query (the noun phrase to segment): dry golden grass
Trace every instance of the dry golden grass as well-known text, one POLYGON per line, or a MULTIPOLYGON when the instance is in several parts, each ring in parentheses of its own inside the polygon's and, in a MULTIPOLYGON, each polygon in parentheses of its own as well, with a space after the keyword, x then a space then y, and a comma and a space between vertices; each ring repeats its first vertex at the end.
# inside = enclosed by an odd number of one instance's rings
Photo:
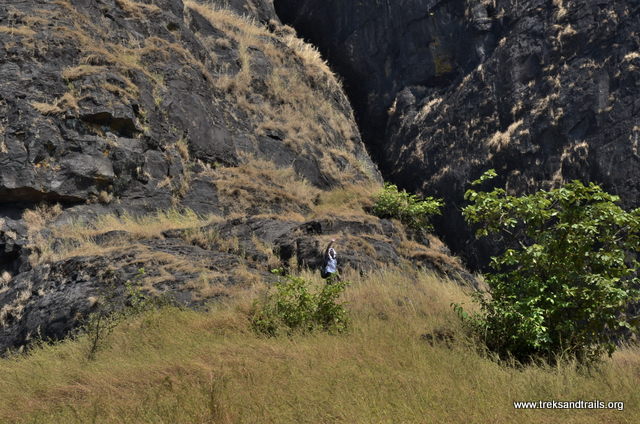
POLYGON ((320 193, 319 200, 312 210, 315 217, 336 216, 351 216, 360 215, 365 216, 369 215, 364 212, 364 208, 373 206, 375 195, 382 189, 381 185, 373 183, 364 183, 360 184, 348 184, 320 193))
POLYGON ((553 0, 553 4, 557 9, 555 13, 557 21, 563 18, 567 15, 568 11, 565 7, 564 2, 564 0, 553 0))
POLYGON ((255 272, 245 265, 242 264, 233 270, 232 274, 240 288, 250 288, 260 284, 263 282, 263 277, 255 272))
POLYGON ((215 228, 208 226, 203 227, 194 227, 186 229, 180 236, 187 243, 201 247, 205 249, 216 249, 223 252, 241 255, 242 251, 239 238, 236 236, 231 236, 223 237, 215 228))
POLYGON ((160 211, 155 214, 138 216, 134 216, 127 214, 120 216, 109 214, 98 217, 97 220, 88 225, 84 224, 78 224, 62 227, 55 230, 56 235, 61 236, 81 238, 89 238, 99 234, 111 231, 125 231, 133 236, 137 238, 154 238, 159 237, 163 231, 196 227, 206 225, 222 219, 215 216, 202 217, 189 210, 183 210, 171 209, 167 211, 160 211))
MULTIPOLYGON (((353 236, 349 234, 341 234, 337 239, 340 245, 340 248, 346 250, 350 251, 357 252, 371 258, 377 257, 377 253, 375 249, 371 243, 361 236, 353 236)), ((385 241, 383 237, 381 235, 379 238, 385 241)), ((327 238, 325 245, 327 245, 329 240, 327 238)), ((335 237, 331 237, 332 239, 335 237)))
POLYGON ((104 72, 105 68, 104 66, 84 65, 81 65, 73 67, 67 68, 62 72, 62 77, 66 80, 70 80, 68 81, 79 79, 88 76, 98 74, 104 72))
MULTIPOLYGON (((306 221, 307 218, 301 214, 296 212, 283 212, 281 213, 264 213, 253 215, 254 218, 259 219, 276 219, 284 221, 301 222, 299 223, 306 221)), ((241 218, 244 215, 240 215, 241 218)))
POLYGON ((53 104, 32 101, 31 104, 37 111, 44 115, 58 114, 64 112, 68 110, 75 110, 79 109, 78 98, 74 92, 70 91, 59 98, 55 100, 53 104))
POLYGON ((51 115, 55 114, 62 113, 63 111, 60 107, 55 104, 50 104, 42 102, 38 102, 32 101, 31 104, 38 112, 44 115, 51 115))
POLYGON ((194 292, 194 300, 210 299, 214 297, 227 296, 229 295, 230 291, 229 287, 219 282, 229 276, 215 271, 210 271, 200 275, 199 278, 194 279, 186 283, 183 288, 194 292))
POLYGON ((296 34, 288 34, 283 37, 284 42, 290 47, 303 62, 310 72, 316 72, 316 77, 328 76, 336 78, 332 71, 315 46, 312 45, 297 37, 296 34))
POLYGON ((60 204, 51 205, 42 203, 42 204, 37 206, 33 209, 28 209, 24 211, 22 218, 27 227, 30 232, 34 232, 42 229, 49 223, 62 213, 62 208, 60 204))
POLYGON ((636 389, 640 366, 639 348, 625 348, 592 373, 581 371, 573 364, 508 368, 477 354, 462 337, 449 303, 469 301, 465 291, 456 285, 413 270, 384 270, 364 278, 355 275, 345 295, 352 321, 352 330, 338 337, 325 334, 269 339, 255 336, 249 329, 247 316, 258 293, 255 287, 237 291, 232 300, 214 305, 208 313, 164 308, 123 324, 107 339, 107 348, 99 352, 94 362, 85 360, 87 338, 37 349, 28 355, 0 361, 0 421, 20 423, 266 423, 491 423, 495 424, 528 423, 588 424, 593 423, 636 423, 640 405, 640 395, 636 389), (513 401, 578 400, 625 401, 625 410, 514 410, 513 401), (425 343, 419 336, 439 329, 450 332, 456 337, 451 346, 425 343))
POLYGON ((623 61, 631 61, 640 58, 640 52, 636 51, 633 51, 628 53, 624 56, 623 61))
POLYGON ((139 279, 140 288, 150 293, 159 294, 163 292, 163 286, 176 284, 176 275, 188 276, 182 278, 179 284, 181 289, 189 289, 193 300, 201 300, 213 295, 227 294, 228 290, 223 283, 228 282, 228 276, 210 269, 206 260, 187 256, 154 250, 142 245, 136 245, 132 247, 125 246, 115 246, 110 249, 115 250, 129 249, 131 259, 117 265, 119 266, 135 265, 148 271, 139 279))
MULTIPOLYGON (((194 1, 186 1, 185 6, 207 18, 213 26, 223 31, 237 46, 240 70, 234 74, 223 71, 216 77, 214 85, 251 115, 253 121, 258 122, 257 133, 263 135, 273 130, 284 134, 283 142, 296 151, 301 153, 311 145, 323 144, 341 151, 354 166, 354 171, 359 170, 353 154, 353 140, 358 136, 351 114, 339 110, 333 105, 335 92, 341 89, 337 80, 315 48, 291 34, 275 35, 259 24, 225 9, 221 9, 194 1), (273 65, 271 74, 267 76, 266 93, 256 92, 254 85, 256 78, 250 51, 256 49, 262 51, 273 65), (333 131, 339 135, 334 140, 333 131)), ((221 42, 200 36, 204 45, 220 46, 221 42)), ((335 168, 326 170, 339 172, 335 167, 335 154, 327 162, 335 168)), ((222 39, 223 46, 230 42, 226 39, 222 39)))
POLYGON ((427 247, 422 244, 409 240, 403 240, 399 246, 399 251, 402 255, 415 261, 426 261, 438 266, 443 270, 453 270, 464 271, 465 269, 460 259, 457 257, 446 254, 437 249, 427 247))
POLYGON ((51 244, 54 240, 46 240, 36 233, 55 217, 56 212, 60 212, 59 205, 51 209, 47 207, 39 207, 34 210, 27 210, 23 216, 32 237, 32 244, 39 253, 31 257, 33 264, 45 261, 56 261, 78 256, 102 255, 120 248, 129 247, 137 240, 148 238, 160 238, 162 232, 174 229, 197 228, 223 219, 215 216, 202 217, 189 210, 182 211, 175 209, 142 216, 134 216, 126 214, 119 216, 109 214, 100 216, 93 222, 89 223, 79 222, 52 228, 53 235, 60 240, 61 245, 54 251, 51 244), (119 242, 113 243, 109 246, 100 246, 95 243, 94 237, 110 231, 124 231, 128 234, 119 242))
POLYGON ((135 17, 144 20, 155 15, 160 13, 161 9, 157 6, 153 4, 147 4, 141 3, 131 0, 116 0, 116 4, 126 12, 135 17))
POLYGON ((208 175, 212 177, 221 196, 220 200, 233 212, 245 212, 255 205, 261 205, 262 210, 274 209, 295 212, 307 212, 311 210, 320 191, 298 176, 291 167, 279 167, 270 161, 249 158, 242 164, 236 167, 224 167, 205 171, 208 175))
POLYGON ((275 254, 274 250, 274 246, 267 243, 261 240, 254 235, 252 238, 252 243, 259 252, 263 254, 267 257, 267 261, 263 264, 265 268, 269 270, 281 267, 281 261, 279 257, 275 254))
MULTIPOLYGON (((14 300, 3 305, 0 309, 0 328, 2 328, 6 325, 7 317, 10 316, 14 319, 20 319, 28 301, 33 295, 31 282, 29 282, 26 288, 19 292, 14 300)), ((3 273, 2 284, 2 290, 3 292, 8 290, 8 283, 11 281, 7 281, 3 273)))
POLYGON ((519 133, 527 132, 529 130, 524 130, 521 128, 523 123, 522 119, 514 122, 503 132, 501 131, 496 131, 493 135, 487 142, 490 147, 494 150, 498 152, 507 146, 512 142, 514 137, 519 133))
POLYGON ((184 138, 180 138, 175 144, 175 146, 179 154, 184 161, 189 161, 190 159, 189 148, 187 140, 184 138))
POLYGON ((113 200, 113 196, 112 194, 108 192, 103 190, 104 191, 100 191, 97 197, 97 201, 103 204, 110 204, 113 200))
MULTIPOLYGON (((107 72, 117 75, 123 86, 119 86, 105 80, 101 87, 127 101, 131 100, 139 95, 139 89, 131 79, 132 73, 136 72, 145 77, 154 85, 161 85, 163 81, 161 76, 151 71, 144 61, 144 56, 154 52, 165 53, 178 46, 156 37, 149 37, 142 43, 132 40, 121 40, 117 43, 106 40, 111 39, 103 27, 91 20, 71 3, 65 0, 53 2, 62 8, 56 11, 56 17, 60 19, 56 28, 56 36, 68 44, 77 46, 81 53, 78 61, 78 65, 64 70, 62 76, 69 81, 92 75, 97 75, 107 72)), ((118 0, 118 5, 135 19, 145 21, 155 13, 161 12, 157 6, 126 0, 118 0)), ((186 50, 182 49, 177 53, 184 55, 186 50)), ((197 61, 186 62, 192 64, 197 61)))
MULTIPOLYGON (((215 216, 202 217, 189 210, 179 211, 174 209, 143 216, 121 215, 103 215, 90 223, 75 223, 49 228, 57 239, 55 250, 53 245, 54 240, 43 236, 39 231, 46 227, 61 211, 59 206, 42 206, 24 213, 23 218, 28 227, 30 238, 30 245, 33 250, 30 260, 34 265, 46 262, 55 262, 75 257, 116 255, 127 251, 127 258, 117 265, 121 267, 133 265, 151 270, 140 282, 143 289, 153 293, 158 293, 157 284, 175 281, 175 275, 191 275, 184 284, 188 285, 198 279, 206 279, 210 286, 219 284, 206 262, 176 254, 171 254, 157 251, 137 242, 142 239, 161 238, 164 231, 175 229, 192 229, 196 231, 200 227, 222 219, 215 216), (95 237, 110 231, 122 231, 127 232, 119 237, 115 237, 108 243, 96 244, 95 237)), ((13 315, 19 315, 20 311, 15 311, 23 302, 14 302, 9 306, 13 315)), ((207 297, 194 289, 194 296, 207 297)), ((205 292, 212 291, 209 286, 205 292)), ((230 240, 224 240, 227 245, 230 240)))
POLYGON ((188 243, 202 247, 207 248, 218 243, 222 241, 222 238, 219 233, 215 228, 211 227, 193 227, 191 228, 187 228, 183 233, 181 237, 188 243))
MULTIPOLYGON (((210 264, 204 259, 188 257, 178 252, 170 253, 159 251, 139 242, 144 239, 162 238, 162 232, 170 230, 185 230, 180 236, 188 243, 217 251, 241 255, 242 251, 238 237, 222 237, 210 225, 224 219, 213 215, 202 217, 192 211, 172 209, 142 216, 134 216, 126 214, 118 216, 112 214, 102 215, 91 223, 79 222, 50 228, 56 239, 53 247, 54 240, 45 238, 37 232, 49 224, 60 211, 59 206, 51 207, 43 207, 26 211, 23 217, 29 228, 31 244, 34 252, 30 258, 33 265, 45 262, 55 262, 75 257, 100 256, 116 257, 120 254, 127 253, 119 259, 118 267, 132 266, 149 270, 140 280, 141 288, 152 293, 159 293, 163 284, 176 284, 176 275, 181 275, 182 285, 186 288, 190 288, 196 299, 204 299, 213 294, 220 294, 229 291, 222 285, 229 281, 230 275, 225 276, 211 269, 210 264), (96 236, 113 231, 124 231, 122 235, 113 237, 107 242, 96 243, 96 236)), ((16 305, 12 303, 11 308, 15 309, 16 305)))
POLYGON ((0 154, 3 153, 7 153, 8 149, 6 143, 6 127, 0 121, 0 154))
POLYGON ((15 35, 23 37, 31 37, 35 36, 36 32, 27 26, 17 26, 13 27, 5 26, 0 26, 0 33, 15 35))

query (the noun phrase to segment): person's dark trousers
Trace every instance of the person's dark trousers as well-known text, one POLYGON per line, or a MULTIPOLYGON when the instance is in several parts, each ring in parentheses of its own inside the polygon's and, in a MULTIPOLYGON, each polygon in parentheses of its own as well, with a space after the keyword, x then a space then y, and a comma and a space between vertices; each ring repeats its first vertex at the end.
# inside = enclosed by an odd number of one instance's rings
POLYGON ((339 281, 340 277, 338 273, 328 273, 322 272, 321 275, 326 281, 325 282, 330 285, 338 281, 339 281))

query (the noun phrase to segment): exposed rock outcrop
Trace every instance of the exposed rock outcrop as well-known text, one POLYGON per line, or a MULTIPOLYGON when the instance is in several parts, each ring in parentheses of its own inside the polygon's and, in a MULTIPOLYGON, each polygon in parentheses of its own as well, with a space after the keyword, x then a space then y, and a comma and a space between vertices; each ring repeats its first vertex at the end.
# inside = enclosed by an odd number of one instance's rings
POLYGON ((127 303, 127 281, 149 295, 168 294, 179 303, 196 307, 217 296, 227 296, 233 287, 273 278, 269 271, 273 266, 317 268, 321 245, 330 237, 340 237, 340 265, 365 272, 383 264, 415 263, 456 278, 473 280, 437 239, 410 240, 400 225, 370 216, 360 207, 346 205, 381 184, 381 176, 364 148, 350 105, 339 83, 315 50, 296 37, 293 29, 280 25, 269 0, 241 0, 206 2, 171 0, 14 0, 0 4, 0 350, 19 348, 35 338, 58 339, 65 336, 103 303, 109 287, 119 306, 127 303), (328 195, 347 186, 343 199, 322 210, 328 195))
MULTIPOLYGON (((151 208, 166 207, 190 195, 191 181, 207 179, 193 165, 238 165, 253 157, 292 167, 314 185, 327 188, 341 181, 377 179, 377 172, 366 155, 347 100, 335 79, 318 56, 290 33, 276 34, 227 10, 181 1, 138 2, 127 0, 41 2, 35 1, 5 1, 0 7, 0 196, 1 203, 48 201, 75 204, 96 200, 99 196, 120 198, 125 204, 151 208)), ((246 6, 260 19, 274 18, 270 2, 232 2, 239 10, 246 6)))
POLYGON ((427 245, 408 240, 401 226, 390 221, 362 215, 357 217, 331 217, 300 222, 278 218, 249 217, 231 219, 193 227, 186 226, 193 217, 182 216, 184 228, 159 231, 155 234, 146 234, 149 226, 158 225, 159 218, 139 222, 136 227, 129 220, 129 230, 98 230, 63 227, 48 233, 48 239, 39 245, 49 256, 37 262, 32 269, 19 273, 10 281, 0 284, 0 346, 3 350, 19 348, 35 339, 54 340, 62 338, 77 327, 108 298, 110 308, 126 305, 128 299, 127 284, 147 295, 167 294, 181 304, 196 307, 211 299, 232 294, 234 289, 259 281, 271 281, 275 278, 269 271, 274 268, 298 269, 302 268, 319 269, 321 265, 322 249, 330 238, 338 238, 340 268, 370 271, 384 265, 412 264, 434 270, 442 275, 473 285, 475 280, 436 238, 427 245))
POLYGON ((625 207, 640 205, 640 156, 637 151, 640 128, 640 1, 540 0, 420 0, 360 2, 276 0, 276 11, 311 41, 318 45, 345 80, 366 139, 372 146, 385 177, 409 189, 446 198, 448 210, 436 226, 454 251, 464 251, 470 263, 485 263, 488 247, 474 244, 458 212, 467 183, 489 168, 496 168, 510 192, 519 193, 553 186, 572 179, 601 183, 606 190, 621 196, 625 207))
MULTIPOLYGON (((270 0, 203 2, 174 0, 4 1, 0 9, 0 322, 3 328, 0 349, 21 345, 38 332, 43 338, 65 335, 91 307, 88 301, 110 278, 122 283, 133 278, 138 266, 152 269, 151 276, 174 283, 147 287, 158 292, 167 291, 185 304, 212 296, 193 288, 202 274, 222 261, 224 274, 236 272, 243 260, 238 251, 205 250, 190 244, 124 234, 97 234, 88 246, 87 240, 60 236, 59 231, 77 222, 92 226, 105 217, 152 214, 159 210, 188 208, 204 215, 308 212, 316 194, 339 184, 377 182, 381 177, 365 151, 348 101, 336 79, 316 52, 279 24, 270 0), (171 267, 161 279, 157 274, 161 262, 208 264, 186 271, 171 267), (110 250, 114 242, 123 249, 117 252, 110 250), (301 192, 287 192, 294 184, 301 192)), ((206 287, 219 283, 208 273, 206 287)), ((269 268, 265 265, 255 272, 264 274, 269 268)))
POLYGON ((388 112, 398 92, 408 86, 419 85, 427 87, 448 86, 457 76, 473 69, 484 57, 495 42, 495 35, 482 30, 487 29, 486 16, 478 15, 476 25, 470 25, 466 1, 460 0, 443 1, 425 0, 396 0, 352 1, 330 0, 319 2, 312 0, 275 0, 276 11, 283 21, 295 27, 301 35, 318 47, 344 81, 364 136, 375 157, 383 167, 387 164, 385 157, 389 151, 384 135, 388 112))

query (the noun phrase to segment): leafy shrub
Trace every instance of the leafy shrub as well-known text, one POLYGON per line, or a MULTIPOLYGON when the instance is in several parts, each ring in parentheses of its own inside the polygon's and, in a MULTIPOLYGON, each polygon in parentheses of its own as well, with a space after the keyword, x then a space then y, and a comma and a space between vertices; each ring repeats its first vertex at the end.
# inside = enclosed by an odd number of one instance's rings
POLYGON ((275 292, 267 296, 266 300, 260 305, 256 304, 254 313, 251 320, 252 327, 256 332, 270 336, 275 336, 283 332, 290 334, 296 331, 303 332, 309 332, 319 329, 331 332, 343 332, 347 327, 348 321, 347 312, 343 304, 338 302, 348 283, 336 280, 333 284, 325 284, 319 292, 313 294, 310 290, 310 284, 301 277, 285 276, 275 284, 275 292))
MULTIPOLYGON (((477 237, 500 233, 510 245, 519 247, 506 249, 502 255, 492 258, 491 267, 494 272, 486 274, 491 296, 476 295, 481 308, 479 315, 468 316, 458 305, 457 310, 484 339, 488 347, 502 356, 510 356, 520 361, 542 358, 552 362, 560 356, 575 358, 582 362, 590 362, 599 358, 605 352, 611 355, 615 349, 615 339, 622 333, 637 329, 637 320, 624 314, 629 303, 638 299, 638 261, 631 255, 640 252, 640 209, 627 212, 617 205, 619 198, 609 194, 593 183, 586 186, 575 180, 561 188, 518 197, 510 196, 500 187, 489 192, 467 191, 464 197, 472 203, 462 211, 468 223, 480 224, 477 237)), ((492 169, 472 184, 477 185, 494 177, 495 173, 492 169)))
POLYGON ((440 209, 443 205, 442 200, 431 197, 427 197, 423 199, 416 195, 408 193, 406 190, 399 191, 396 185, 386 183, 383 189, 378 195, 373 209, 373 213, 380 218, 397 218, 411 229, 418 230, 429 230, 431 227, 429 220, 431 216, 440 214, 440 209))

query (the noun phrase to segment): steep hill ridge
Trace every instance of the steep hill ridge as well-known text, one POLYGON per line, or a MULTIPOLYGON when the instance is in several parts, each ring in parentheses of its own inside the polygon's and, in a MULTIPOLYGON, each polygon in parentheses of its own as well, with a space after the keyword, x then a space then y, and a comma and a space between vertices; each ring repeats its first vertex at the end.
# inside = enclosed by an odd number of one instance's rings
MULTIPOLYGON (((327 67, 313 51, 290 34, 276 35, 226 10, 178 1, 148 3, 123 0, 92 2, 73 1, 5 3, 0 11, 2 40, 2 130, 0 188, 3 202, 53 200, 75 204, 94 199, 102 191, 131 203, 139 199, 154 206, 169 206, 173 197, 189 197, 190 189, 184 169, 186 162, 205 161, 210 164, 239 165, 245 156, 275 161, 284 166, 292 166, 315 186, 330 187, 340 180, 354 181, 378 177, 363 149, 348 103, 327 67), (159 184, 169 178, 170 184, 159 184)), ((199 180, 201 172, 195 170, 189 178, 199 180)))

